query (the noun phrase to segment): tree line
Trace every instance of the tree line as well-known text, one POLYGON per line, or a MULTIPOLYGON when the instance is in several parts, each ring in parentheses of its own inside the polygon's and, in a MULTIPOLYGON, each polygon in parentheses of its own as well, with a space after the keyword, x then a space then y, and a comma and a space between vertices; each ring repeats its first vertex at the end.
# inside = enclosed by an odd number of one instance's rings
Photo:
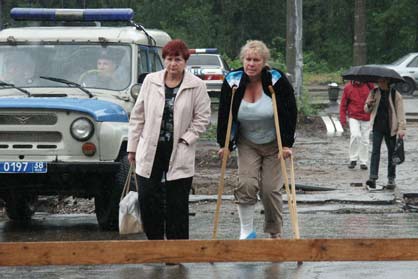
MULTIPOLYGON (((201 0, 83 0, 1 0, 0 5, 3 25, 9 23, 14 24, 8 15, 11 7, 80 8, 132 8, 135 12, 135 21, 149 28, 165 29, 173 38, 180 38, 186 41, 191 48, 217 47, 225 57, 232 59, 237 58, 241 46, 249 39, 261 39, 271 48, 273 60, 284 65, 286 46, 286 1, 254 0, 215 0, 211 1, 201 0)), ((304 0, 303 5, 303 45, 305 70, 319 72, 328 72, 348 68, 353 62, 354 10, 354 1, 340 0, 327 1, 319 0, 304 0)), ((366 0, 367 40, 367 63, 389 63, 407 53, 418 50, 418 0, 366 0)))

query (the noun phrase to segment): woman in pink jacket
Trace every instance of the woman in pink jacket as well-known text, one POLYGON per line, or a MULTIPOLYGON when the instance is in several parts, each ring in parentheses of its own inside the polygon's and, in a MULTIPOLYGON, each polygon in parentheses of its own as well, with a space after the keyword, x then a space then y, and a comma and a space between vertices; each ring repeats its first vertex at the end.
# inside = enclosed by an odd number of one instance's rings
POLYGON ((131 113, 129 125, 128 145, 127 150, 130 163, 136 162, 136 171, 139 183, 139 197, 141 213, 145 233, 148 239, 189 239, 189 216, 188 199, 194 173, 195 152, 196 144, 200 134, 206 130, 210 120, 210 100, 203 81, 185 70, 190 51, 182 40, 173 40, 163 47, 162 54, 166 68, 159 72, 148 74, 144 81, 137 101, 131 113))

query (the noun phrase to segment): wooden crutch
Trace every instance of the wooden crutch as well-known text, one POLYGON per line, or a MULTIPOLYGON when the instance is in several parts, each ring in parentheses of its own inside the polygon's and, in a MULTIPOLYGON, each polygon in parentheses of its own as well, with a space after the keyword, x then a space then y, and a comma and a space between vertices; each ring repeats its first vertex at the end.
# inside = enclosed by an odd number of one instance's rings
POLYGON ((227 126, 227 130, 224 147, 224 151, 222 159, 221 172, 218 190, 217 202, 216 207, 214 221, 214 226, 213 230, 212 239, 216 239, 217 235, 218 224, 219 218, 220 209, 224 187, 224 178, 226 170, 227 161, 230 153, 229 148, 229 144, 231 135, 232 123, 232 108, 234 97, 237 87, 233 85, 232 89, 231 98, 231 102, 230 106, 227 126))
POLYGON ((298 239, 300 238, 298 220, 297 206, 296 199, 296 195, 295 180, 294 165, 293 154, 290 158, 291 165, 290 166, 291 186, 292 202, 293 208, 292 208, 294 212, 293 213, 294 219, 296 220, 295 223, 295 238, 298 239))
MULTIPOLYGON (((271 94, 272 98, 275 125, 277 141, 279 150, 279 154, 278 154, 281 166, 282 175, 284 176, 284 180, 285 188, 288 199, 288 205, 291 218, 291 222, 295 240, 300 238, 298 222, 297 216, 296 203, 295 186, 294 181, 292 181, 292 193, 289 187, 288 180, 287 170, 285 161, 283 157, 283 150, 281 137, 280 130, 279 120, 277 108, 276 94, 271 84, 268 88, 271 94)), ((293 158, 291 161, 291 170, 292 180, 294 179, 293 158)))

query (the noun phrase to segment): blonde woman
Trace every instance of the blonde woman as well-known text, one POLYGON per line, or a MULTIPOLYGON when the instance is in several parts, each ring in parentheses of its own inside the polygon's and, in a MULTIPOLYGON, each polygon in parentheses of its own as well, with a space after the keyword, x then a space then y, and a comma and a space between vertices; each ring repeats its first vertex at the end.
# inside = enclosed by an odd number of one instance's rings
MULTIPOLYGON (((274 122, 272 101, 268 86, 273 85, 277 98, 277 107, 280 124, 280 130, 283 147, 283 154, 284 158, 291 157, 297 116, 297 109, 294 91, 285 74, 279 70, 270 68, 267 63, 270 57, 270 51, 262 41, 249 41, 242 47, 240 55, 243 67, 230 73, 237 81, 237 90, 233 102, 232 110, 233 118, 233 135, 230 145, 231 149, 238 147, 238 160, 239 182, 238 187, 233 191, 238 208, 241 228, 239 239, 251 239, 257 237, 253 225, 253 217, 258 194, 263 204, 265 217, 264 230, 271 238, 281 237, 283 224, 283 204, 280 190, 283 184, 274 122)), ((231 102, 231 87, 227 81, 227 76, 221 91, 218 117, 217 140, 220 147, 219 154, 222 159, 225 153, 224 148, 229 110, 231 102)))

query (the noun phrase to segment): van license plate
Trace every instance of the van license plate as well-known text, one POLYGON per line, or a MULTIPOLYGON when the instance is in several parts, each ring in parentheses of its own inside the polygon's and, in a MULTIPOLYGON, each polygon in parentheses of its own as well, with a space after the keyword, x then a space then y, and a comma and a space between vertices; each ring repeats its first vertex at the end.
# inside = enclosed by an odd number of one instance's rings
POLYGON ((35 162, 17 161, 19 162, 13 161, 8 161, 4 162, 0 162, 0 173, 47 173, 47 163, 45 162, 35 162))

